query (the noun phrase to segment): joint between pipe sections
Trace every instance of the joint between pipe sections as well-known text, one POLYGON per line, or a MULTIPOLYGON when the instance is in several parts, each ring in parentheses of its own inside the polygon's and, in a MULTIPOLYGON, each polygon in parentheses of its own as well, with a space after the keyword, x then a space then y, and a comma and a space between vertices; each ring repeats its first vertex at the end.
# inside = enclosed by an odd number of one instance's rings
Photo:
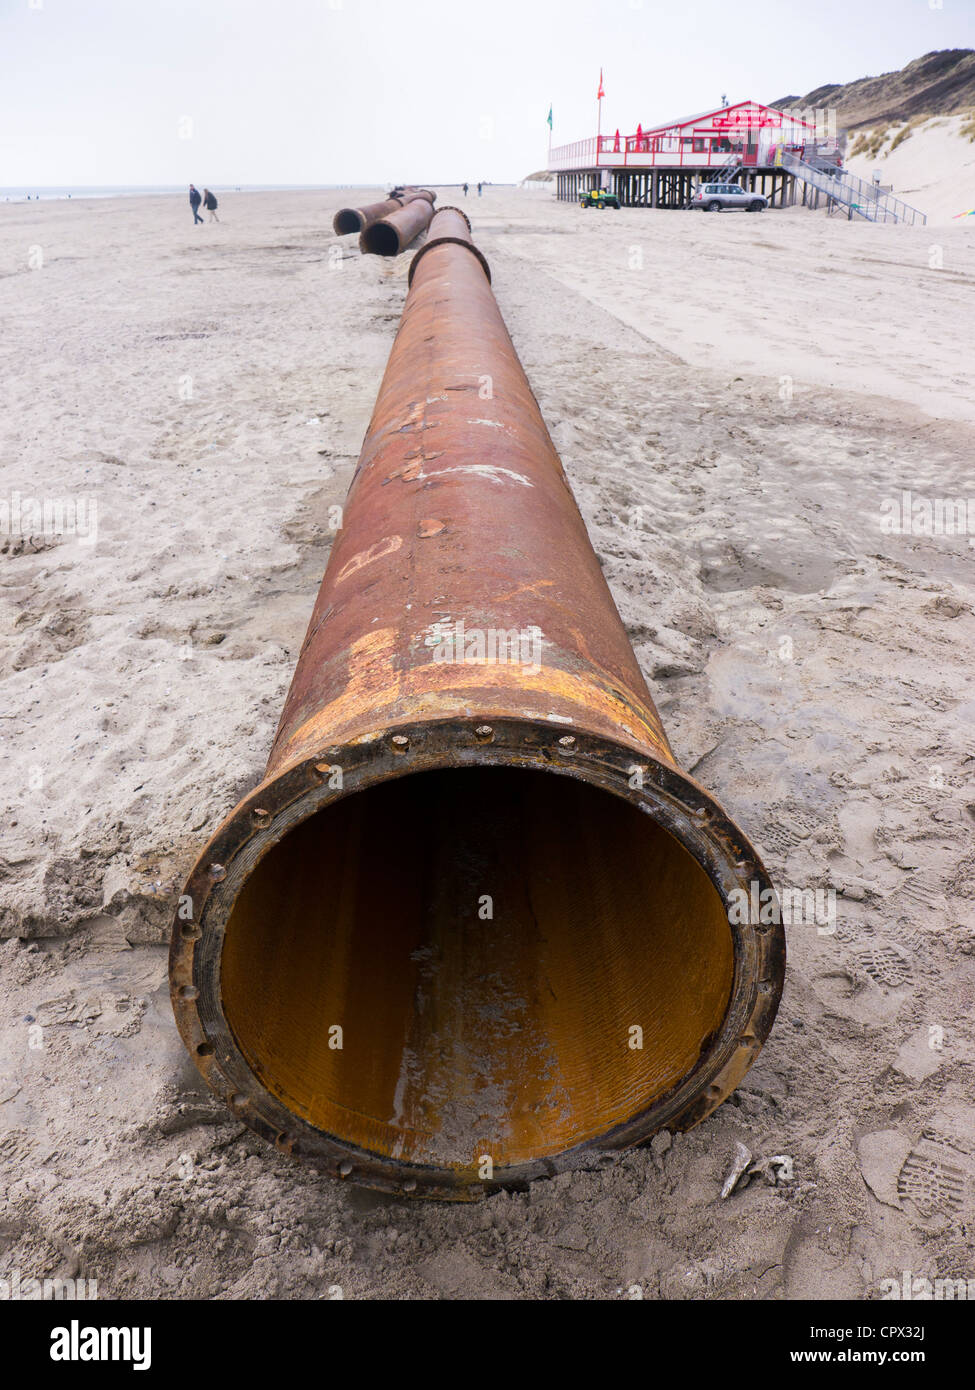
POLYGON ((468 216, 464 210, 453 205, 446 205, 437 209, 435 216, 448 212, 453 212, 459 214, 463 219, 467 225, 468 231, 472 231, 472 225, 468 216))
POLYGON ((492 281, 490 267, 483 253, 471 242, 459 237, 445 236, 440 236, 428 240, 417 252, 411 262, 408 275, 408 287, 412 286, 418 263, 429 252, 441 246, 448 245, 457 245, 472 253, 479 262, 487 278, 489 285, 492 281))

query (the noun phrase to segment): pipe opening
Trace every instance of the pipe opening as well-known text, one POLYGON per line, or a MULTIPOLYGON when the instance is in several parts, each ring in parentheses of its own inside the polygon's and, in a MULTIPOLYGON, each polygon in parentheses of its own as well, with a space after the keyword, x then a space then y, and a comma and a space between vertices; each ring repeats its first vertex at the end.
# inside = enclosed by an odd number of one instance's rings
POLYGON ((260 861, 239 892, 228 919, 220 968, 223 1011, 246 1060, 263 1086, 294 1113, 325 1132, 380 1157, 446 1168, 471 1166, 490 1154, 496 1169, 557 1155, 640 1115, 694 1068, 725 1020, 735 972, 732 936, 722 898, 691 854, 655 821, 627 801, 573 777, 517 768, 485 766, 415 773, 387 781, 328 805, 293 830, 260 861))
POLYGON ((337 235, 345 235, 360 232, 363 220, 359 212, 354 209, 341 209, 335 216, 333 220, 333 229, 337 235))
POLYGON ((387 223, 379 221, 366 228, 362 234, 362 250, 367 254, 377 254, 383 256, 395 256, 399 254, 400 248, 400 240, 396 229, 387 223))

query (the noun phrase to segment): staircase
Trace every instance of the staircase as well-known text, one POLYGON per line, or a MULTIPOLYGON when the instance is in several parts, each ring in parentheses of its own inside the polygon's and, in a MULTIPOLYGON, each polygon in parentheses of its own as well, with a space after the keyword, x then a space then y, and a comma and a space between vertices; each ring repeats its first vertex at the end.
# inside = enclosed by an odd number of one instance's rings
POLYGON ((830 169, 786 151, 782 156, 781 167, 811 187, 822 192, 837 205, 846 209, 850 220, 855 215, 871 222, 898 223, 926 226, 926 215, 888 193, 838 167, 830 169))

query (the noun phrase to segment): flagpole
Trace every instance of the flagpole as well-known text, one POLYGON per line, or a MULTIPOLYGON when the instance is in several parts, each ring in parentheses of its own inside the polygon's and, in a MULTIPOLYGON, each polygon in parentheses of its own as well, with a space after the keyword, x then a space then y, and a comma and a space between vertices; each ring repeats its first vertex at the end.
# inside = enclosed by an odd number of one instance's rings
POLYGON ((599 86, 597 94, 597 140, 596 155, 597 169, 599 166, 600 147, 601 137, 601 116, 602 102, 604 95, 603 70, 601 67, 600 72, 599 86))

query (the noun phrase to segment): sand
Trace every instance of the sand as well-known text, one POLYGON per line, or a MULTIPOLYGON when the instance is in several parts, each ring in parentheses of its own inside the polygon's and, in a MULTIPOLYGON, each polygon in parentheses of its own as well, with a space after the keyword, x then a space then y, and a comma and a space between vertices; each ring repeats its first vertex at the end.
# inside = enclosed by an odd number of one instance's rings
MULTIPOLYGON (((847 168, 859 177, 871 183, 877 171, 882 184, 891 187, 894 195, 926 214, 930 229, 952 224, 957 215, 975 208, 975 143, 960 132, 973 118, 969 115, 936 116, 912 126, 909 135, 892 148, 905 126, 904 121, 883 126, 885 137, 874 158, 861 154, 847 159, 847 168)), ((848 149, 852 150, 861 134, 880 134, 878 127, 876 131, 856 132, 849 138, 848 149)))
POLYGON ((260 774, 330 547, 329 508, 343 501, 405 296, 407 263, 369 260, 330 233, 337 194, 225 196, 219 226, 193 227, 188 205, 164 198, 0 206, 0 273, 5 399, 0 495, 11 533, 0 537, 3 833, 0 857, 0 1271, 96 1278, 103 1297, 594 1298, 871 1298, 884 1278, 973 1276, 969 1232, 975 1213, 975 1114, 972 1103, 975 883, 971 653, 975 644, 975 566, 969 535, 889 534, 882 527, 886 499, 972 497, 973 226, 939 228, 942 268, 930 269, 931 229, 880 228, 793 210, 754 216, 580 209, 516 190, 492 190, 468 203, 504 311, 678 756, 748 829, 779 884, 836 889, 837 931, 790 928, 787 990, 770 1042, 739 1092, 695 1132, 471 1208, 406 1204, 331 1182, 270 1151, 204 1090, 180 1043, 169 1010, 165 942, 179 884, 212 828, 260 774), (13 523, 14 497, 55 500, 82 525, 59 539, 13 523), (721 1200, 738 1142, 758 1160, 788 1157, 721 1200))

